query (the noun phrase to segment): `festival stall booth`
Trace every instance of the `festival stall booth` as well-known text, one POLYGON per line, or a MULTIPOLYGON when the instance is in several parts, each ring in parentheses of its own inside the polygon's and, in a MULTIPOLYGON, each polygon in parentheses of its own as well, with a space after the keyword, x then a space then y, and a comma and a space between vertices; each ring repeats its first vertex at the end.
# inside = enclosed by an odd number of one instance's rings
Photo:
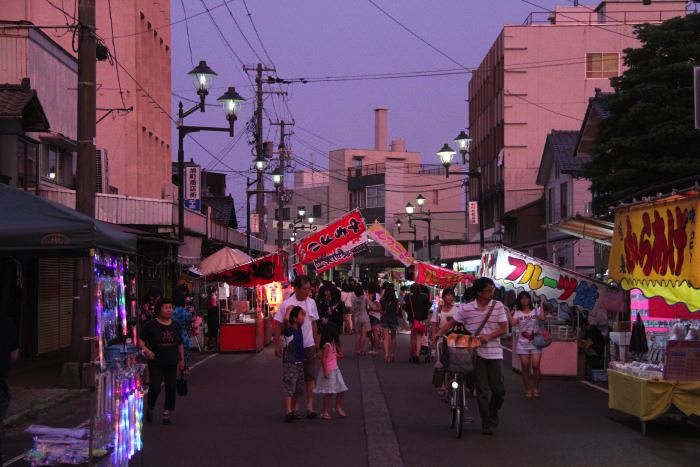
MULTIPOLYGON (((610 317, 624 313, 624 295, 622 291, 611 287, 604 283, 505 247, 499 247, 484 251, 482 256, 481 275, 492 279, 498 287, 518 293, 522 291, 529 292, 537 303, 542 302, 547 311, 545 325, 551 333, 553 340, 552 344, 543 350, 541 369, 543 375, 582 377, 585 371, 585 358, 580 354, 578 341, 581 318, 586 315, 588 320, 596 320, 607 325, 610 317)), ((512 365, 514 370, 520 371, 520 359, 512 358, 512 365)), ((517 353, 517 339, 513 338, 513 355, 517 353)), ((604 361, 599 364, 604 369, 604 361)))
POLYGON ((700 415, 700 261, 696 249, 700 231, 697 214, 700 210, 700 192, 697 188, 662 198, 656 198, 618 208, 615 217, 615 229, 609 267, 609 277, 630 292, 631 310, 635 318, 628 347, 633 361, 612 361, 608 370, 609 407, 639 418, 642 423, 642 431, 646 432, 646 422, 675 410, 683 416, 700 415))
POLYGON ((57 203, 45 200, 34 195, 0 184, 0 203, 13 208, 13 214, 5 218, 0 226, 0 254, 16 257, 57 258, 76 258, 76 268, 81 266, 83 258, 90 258, 91 284, 72 293, 77 301, 88 300, 94 312, 90 321, 90 334, 83 339, 95 343, 90 352, 95 383, 90 427, 76 430, 36 426, 29 427, 35 443, 27 454, 26 459, 31 465, 84 464, 92 457, 110 456, 111 465, 126 465, 131 457, 142 448, 141 429, 144 391, 141 382, 143 367, 136 359, 138 350, 134 344, 136 338, 134 325, 137 320, 135 270, 128 256, 136 256, 136 237, 57 203), (92 296, 82 290, 93 290, 92 296))
POLYGON ((269 325, 270 302, 274 302, 277 306, 281 300, 281 282, 287 281, 288 256, 284 251, 253 260, 232 268, 207 276, 207 281, 215 281, 233 287, 253 289, 252 298, 252 306, 249 301, 241 300, 234 302, 233 307, 228 313, 223 313, 220 325, 220 352, 226 352, 242 351, 247 352, 260 352, 266 344, 266 329, 269 325), (277 283, 279 287, 271 285, 277 283))

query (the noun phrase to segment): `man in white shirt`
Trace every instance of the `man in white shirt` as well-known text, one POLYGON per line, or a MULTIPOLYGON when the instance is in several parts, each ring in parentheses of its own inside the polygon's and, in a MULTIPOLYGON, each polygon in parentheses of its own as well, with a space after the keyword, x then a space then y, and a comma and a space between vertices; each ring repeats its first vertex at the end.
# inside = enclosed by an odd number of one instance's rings
POLYGON ((504 402, 505 392, 502 368, 503 352, 500 342, 500 337, 507 332, 507 317, 505 307, 501 302, 493 300, 495 285, 491 279, 483 277, 476 280, 473 286, 477 295, 477 299, 464 305, 454 314, 454 320, 463 324, 469 332, 476 333, 483 324, 492 305, 493 309, 488 319, 479 333, 481 344, 477 351, 475 370, 475 376, 477 391, 477 399, 482 425, 482 433, 486 435, 492 435, 499 422, 498 412, 504 402))
MULTIPOLYGON (((315 301, 310 297, 311 289, 310 279, 304 275, 298 275, 293 282, 294 293, 281 304, 279 310, 275 315, 273 323, 273 330, 275 349, 275 356, 282 358, 281 325, 288 310, 298 306, 306 311, 306 319, 301 328, 303 336, 304 354, 304 378, 306 383, 307 401, 307 418, 316 418, 317 414, 314 410, 314 390, 316 375, 316 351, 318 347, 319 339, 316 322, 319 318, 315 301)), ((295 414, 297 418, 301 417, 297 408, 295 414)))

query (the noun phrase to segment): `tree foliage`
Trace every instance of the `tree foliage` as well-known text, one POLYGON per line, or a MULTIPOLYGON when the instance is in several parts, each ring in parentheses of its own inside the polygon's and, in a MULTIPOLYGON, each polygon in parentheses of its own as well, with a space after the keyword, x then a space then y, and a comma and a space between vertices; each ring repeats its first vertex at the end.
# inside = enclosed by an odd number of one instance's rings
POLYGON ((602 105, 612 115, 599 123, 592 159, 580 175, 591 179, 595 208, 600 212, 604 207, 626 195, 647 189, 653 191, 653 186, 694 175, 700 175, 700 130, 694 130, 693 66, 700 66, 700 14, 691 14, 681 18, 675 18, 658 25, 645 24, 635 27, 635 33, 641 42, 641 48, 624 49, 627 70, 620 76, 610 80, 615 92, 603 97, 602 105))

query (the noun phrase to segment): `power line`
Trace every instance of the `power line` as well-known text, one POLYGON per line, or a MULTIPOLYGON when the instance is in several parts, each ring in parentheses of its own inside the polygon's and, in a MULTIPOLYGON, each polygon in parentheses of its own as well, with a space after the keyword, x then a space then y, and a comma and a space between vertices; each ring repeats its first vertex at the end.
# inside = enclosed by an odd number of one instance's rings
POLYGON ((464 69, 468 68, 423 38, 415 32, 406 26, 398 20, 372 0, 368 0, 368 2, 402 28, 435 51, 452 62, 464 69))
POLYGON ((240 33, 244 40, 251 50, 259 62, 264 62, 250 42, 232 12, 229 6, 225 5, 228 12, 236 27, 240 33))
MULTIPOLYGON (((159 31, 157 30, 168 28, 172 26, 200 16, 220 8, 236 0, 224 0, 223 2, 217 5, 207 8, 207 10, 199 12, 172 22, 167 24, 161 25, 153 28, 153 30, 159 31)), ((151 30, 146 30, 138 32, 116 36, 107 39, 119 39, 124 38, 131 37, 151 32, 151 30)))
POLYGON ((546 111, 560 116, 581 122, 583 121, 583 119, 562 113, 555 110, 549 108, 543 105, 533 102, 529 100, 524 97, 517 94, 513 94, 507 91, 506 90, 505 96, 514 97, 518 98, 529 104, 546 111))
MULTIPOLYGON (((121 82, 119 68, 118 66, 115 66, 117 81, 119 89, 119 93, 122 105, 122 108, 126 108, 127 106, 125 102, 121 82)), ((110 29, 112 36, 114 36, 114 32, 112 12, 111 5, 111 0, 108 0, 108 12, 110 25, 110 29)), ((110 52, 114 59, 116 60, 117 55, 116 46, 114 38, 112 38, 112 51, 110 52)))
POLYGON ((265 55, 268 59, 270 63, 274 66, 274 63, 263 42, 255 24, 253 20, 252 15, 247 5, 246 0, 243 0, 243 4, 252 27, 257 37, 263 51, 265 55))
POLYGON ((194 63, 191 42, 190 38, 189 27, 187 17, 187 13, 185 7, 184 0, 180 0, 183 11, 183 12, 185 18, 186 36, 188 45, 190 62, 193 67, 194 63))

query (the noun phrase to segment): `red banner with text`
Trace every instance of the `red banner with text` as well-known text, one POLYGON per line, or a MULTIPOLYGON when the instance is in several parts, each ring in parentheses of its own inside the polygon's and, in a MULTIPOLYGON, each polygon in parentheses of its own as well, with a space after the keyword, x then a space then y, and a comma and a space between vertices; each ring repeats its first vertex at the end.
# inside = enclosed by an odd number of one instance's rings
POLYGON ((345 245, 351 242, 355 242, 364 237, 367 229, 364 221, 359 211, 354 210, 336 221, 317 232, 311 234, 299 241, 295 246, 295 250, 299 264, 306 264, 315 260, 332 254, 345 245))
POLYGON ((427 263, 417 261, 414 263, 415 269, 415 281, 421 284, 436 286, 442 288, 453 287, 463 281, 472 281, 476 278, 474 276, 427 263))
POLYGON ((236 267, 213 275, 207 276, 206 281, 224 281, 231 285, 241 287, 250 287, 267 284, 276 281, 280 282, 287 281, 288 257, 287 253, 276 253, 255 260, 236 267))

